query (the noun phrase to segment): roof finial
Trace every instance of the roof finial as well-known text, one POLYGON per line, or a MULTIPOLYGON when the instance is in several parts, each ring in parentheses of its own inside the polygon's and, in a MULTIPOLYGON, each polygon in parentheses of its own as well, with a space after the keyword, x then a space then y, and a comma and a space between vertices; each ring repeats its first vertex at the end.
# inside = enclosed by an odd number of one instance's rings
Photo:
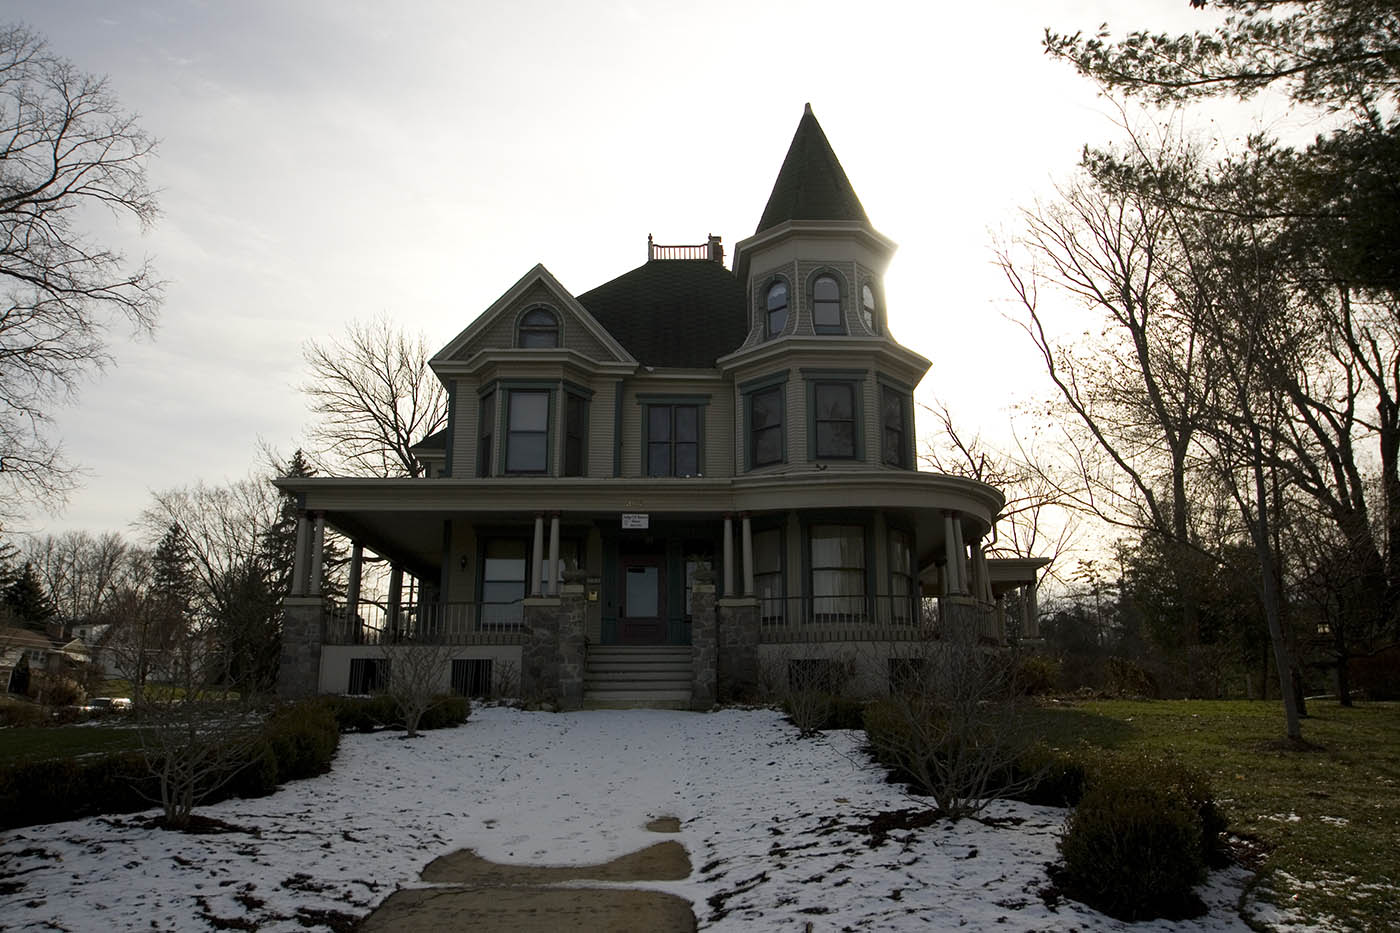
POLYGON ((804 115, 809 115, 813 113, 811 104, 812 103, 808 102, 805 104, 804 115))

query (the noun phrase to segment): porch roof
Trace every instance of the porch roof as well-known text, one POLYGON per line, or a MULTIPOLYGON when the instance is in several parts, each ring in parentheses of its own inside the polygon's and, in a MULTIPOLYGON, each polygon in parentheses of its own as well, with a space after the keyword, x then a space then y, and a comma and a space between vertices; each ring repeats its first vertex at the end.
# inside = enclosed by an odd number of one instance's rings
POLYGON ((323 512, 329 525, 378 553, 399 562, 417 576, 439 572, 443 543, 443 521, 451 518, 480 524, 521 522, 539 513, 559 512, 563 521, 618 520, 622 513, 646 513, 654 519, 721 519, 725 513, 749 512, 754 516, 800 510, 830 513, 853 509, 878 509, 902 519, 914 529, 921 557, 931 560, 942 545, 944 511, 959 512, 967 540, 987 533, 1004 500, 1001 493, 991 486, 963 478, 932 473, 901 471, 856 472, 805 471, 729 478, 583 478, 495 477, 486 479, 410 478, 400 479, 289 477, 275 481, 280 488, 296 494, 303 509, 323 512))

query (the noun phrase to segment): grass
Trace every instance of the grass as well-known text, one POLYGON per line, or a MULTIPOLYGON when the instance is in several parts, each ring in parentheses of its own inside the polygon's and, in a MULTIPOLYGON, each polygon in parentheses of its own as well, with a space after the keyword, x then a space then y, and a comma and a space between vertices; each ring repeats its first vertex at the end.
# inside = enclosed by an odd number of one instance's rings
POLYGON ((12 727, 0 729, 0 761, 31 761, 80 757, 84 755, 139 749, 139 739, 136 730, 118 725, 72 725, 68 726, 12 727))
POLYGON ((1259 882, 1277 903, 1299 910, 1310 920, 1336 929, 1390 930, 1400 914, 1400 703, 1373 703, 1346 709, 1331 701, 1313 701, 1302 727, 1304 746, 1294 747, 1285 741, 1281 703, 1241 701, 1090 701, 1044 707, 1036 713, 1037 726, 1047 741, 1065 748, 1081 742, 1114 754, 1147 753, 1169 755, 1209 776, 1218 802, 1230 821, 1231 832, 1264 845, 1259 882))

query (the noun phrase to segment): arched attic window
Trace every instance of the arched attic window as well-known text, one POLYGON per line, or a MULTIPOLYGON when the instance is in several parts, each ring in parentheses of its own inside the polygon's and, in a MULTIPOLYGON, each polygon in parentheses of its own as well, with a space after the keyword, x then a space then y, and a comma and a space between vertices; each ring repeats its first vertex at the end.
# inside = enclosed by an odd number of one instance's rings
POLYGON ((776 337, 782 333, 787 323, 789 299, 788 284, 782 280, 776 280, 768 287, 766 299, 766 333, 768 337, 776 337))
POLYGON ((840 288, 835 278, 829 275, 822 275, 813 282, 812 303, 814 331, 818 334, 845 334, 845 328, 841 309, 840 288))
POLYGON ((544 308, 537 308, 529 311, 521 318, 518 327, 518 346, 524 348, 554 348, 559 346, 559 320, 552 311, 544 308))

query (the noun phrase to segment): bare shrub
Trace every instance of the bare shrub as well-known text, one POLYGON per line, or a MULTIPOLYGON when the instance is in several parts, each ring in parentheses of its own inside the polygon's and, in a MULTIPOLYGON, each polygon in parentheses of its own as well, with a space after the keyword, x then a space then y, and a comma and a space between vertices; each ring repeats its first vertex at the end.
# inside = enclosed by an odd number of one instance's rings
POLYGON ((517 662, 507 659, 496 659, 493 664, 493 681, 491 688, 493 698, 502 699, 518 697, 520 688, 520 668, 517 662))
POLYGON ((382 651, 388 661, 389 673, 387 692, 399 710, 408 738, 416 737, 421 719, 426 712, 445 700, 446 671, 450 670, 452 657, 457 649, 453 645, 418 641, 404 640, 382 646, 382 651))
POLYGON ((867 708, 865 716, 867 734, 873 755, 908 781, 916 792, 932 797, 939 811, 953 819, 976 815, 993 798, 1009 796, 1034 783, 1039 776, 1017 768, 1033 740, 1013 687, 1013 658, 1006 652, 979 645, 974 625, 953 623, 942 626, 942 637, 916 642, 891 664, 892 690, 889 698, 867 708))

